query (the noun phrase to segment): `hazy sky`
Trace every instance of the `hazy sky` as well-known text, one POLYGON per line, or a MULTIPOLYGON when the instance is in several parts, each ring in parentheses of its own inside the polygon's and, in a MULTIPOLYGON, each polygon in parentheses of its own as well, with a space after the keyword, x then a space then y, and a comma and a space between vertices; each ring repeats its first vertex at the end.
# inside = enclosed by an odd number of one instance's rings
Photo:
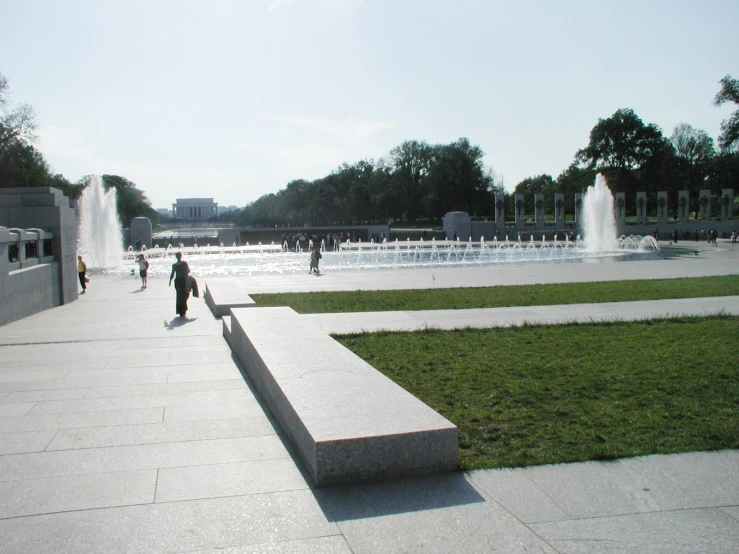
POLYGON ((444 144, 465 136, 486 152, 485 163, 502 176, 509 191, 525 177, 548 173, 556 178, 571 162, 576 151, 587 145, 591 127, 620 108, 633 108, 645 123, 656 123, 668 137, 678 123, 687 122, 717 139, 721 123, 736 107, 711 105, 725 74, 739 78, 739 4, 738 0, 654 1, 340 0, 122 0, 0 0, 0 71, 9 79, 13 103, 31 103, 39 113, 38 147, 54 171, 74 181, 87 174, 118 174, 131 180, 147 194, 155 208, 170 207, 177 197, 212 197, 222 205, 243 205, 285 187, 289 180, 322 178, 342 163, 386 156, 394 146, 412 139, 444 144))

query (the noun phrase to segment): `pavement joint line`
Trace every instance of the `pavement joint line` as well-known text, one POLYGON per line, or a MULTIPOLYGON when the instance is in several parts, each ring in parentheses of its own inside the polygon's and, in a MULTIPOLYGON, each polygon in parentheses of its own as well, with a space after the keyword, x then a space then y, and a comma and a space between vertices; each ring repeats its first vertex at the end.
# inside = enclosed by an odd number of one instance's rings
MULTIPOLYGON (((23 346, 30 346, 56 344, 75 344, 101 342, 117 342, 141 340, 147 340, 151 339, 151 335, 144 337, 135 337, 113 338, 90 339, 70 340, 36 342, 20 342, 0 343, 0 347, 23 346)), ((188 335, 187 338, 202 337, 221 337, 221 335, 213 333, 206 334, 188 335)))

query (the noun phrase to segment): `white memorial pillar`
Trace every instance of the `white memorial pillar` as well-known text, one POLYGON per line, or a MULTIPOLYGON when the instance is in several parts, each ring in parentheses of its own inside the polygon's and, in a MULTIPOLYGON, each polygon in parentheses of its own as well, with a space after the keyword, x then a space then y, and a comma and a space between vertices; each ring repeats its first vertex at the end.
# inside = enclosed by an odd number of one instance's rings
POLYGON ((555 229, 564 229, 564 209, 565 205, 564 200, 564 194, 560 193, 555 193, 554 198, 555 229))
POLYGON ((515 202, 514 206, 515 210, 515 225, 517 230, 520 231, 524 229, 525 222, 524 217, 524 194, 515 194, 515 202))
POLYGON ((546 218, 544 211, 544 194, 534 194, 535 216, 535 230, 542 230, 545 228, 546 218))
POLYGON ((667 221, 668 195, 667 191, 658 191, 657 196, 657 216, 658 224, 665 224, 667 221))
POLYGON ((636 197, 636 225, 643 225, 647 224, 647 197, 646 192, 637 192, 636 197))
POLYGON ((733 210, 734 198, 733 189, 722 189, 721 200, 721 216, 722 220, 731 219, 733 218, 733 210))
POLYGON ((625 193, 619 192, 614 194, 615 202, 614 207, 616 223, 620 233, 622 233, 625 227, 626 209, 625 193))
POLYGON ((710 220, 711 216, 711 194, 710 190, 701 190, 699 194, 700 220, 702 221, 706 221, 710 220))
POLYGON ((689 219, 690 208, 689 199, 689 191, 684 190, 682 191, 678 191, 678 200, 677 207, 678 223, 683 224, 687 223, 689 219))

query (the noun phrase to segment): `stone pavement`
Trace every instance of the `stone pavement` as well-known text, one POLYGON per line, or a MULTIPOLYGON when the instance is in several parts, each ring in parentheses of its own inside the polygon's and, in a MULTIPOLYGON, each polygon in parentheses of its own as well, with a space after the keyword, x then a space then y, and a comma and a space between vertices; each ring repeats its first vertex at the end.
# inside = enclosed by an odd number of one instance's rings
MULTIPOLYGON (((143 292, 138 278, 93 276, 87 293, 76 302, 0 327, 0 553, 97 552, 323 553, 398 552, 736 552, 739 541, 739 451, 728 451, 638 458, 617 461, 448 474, 368 485, 314 490, 221 337, 221 326, 201 300, 191 300, 187 321, 174 317, 174 292, 164 279, 153 279, 143 292)), ((251 291, 407 288, 739 274, 739 251, 721 247, 708 253, 654 262, 444 270, 420 270, 245 278, 251 291)), ((420 315, 409 313, 396 316, 437 327, 449 313, 420 315)), ((695 303, 710 314, 720 307, 732 310, 737 297, 695 303)), ((565 320, 592 307, 560 307, 565 320)), ((376 328, 376 322, 358 322, 359 328, 376 328)), ((644 303, 644 318, 657 309, 644 303)))

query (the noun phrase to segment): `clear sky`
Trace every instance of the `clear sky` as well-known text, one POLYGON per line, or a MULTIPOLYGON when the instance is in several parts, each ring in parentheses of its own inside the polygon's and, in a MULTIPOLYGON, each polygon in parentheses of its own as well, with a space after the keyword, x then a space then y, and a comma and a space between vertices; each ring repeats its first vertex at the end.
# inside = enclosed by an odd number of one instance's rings
POLYGON ((686 122, 717 139, 721 123, 736 107, 711 105, 725 74, 739 78, 739 0, 500 1, 490 0, 0 0, 0 71, 9 79, 13 103, 31 103, 39 113, 38 146, 53 170, 74 181, 87 174, 118 174, 131 180, 147 194, 155 208, 168 208, 179 197, 213 197, 220 204, 241 206, 284 188, 291 179, 324 177, 342 163, 382 157, 406 139, 446 144, 463 136, 486 151, 485 163, 503 177, 509 191, 523 178, 549 172, 555 179, 571 162, 576 151, 587 145, 591 127, 620 108, 633 108, 645 123, 656 123, 668 137, 678 123, 686 122))

